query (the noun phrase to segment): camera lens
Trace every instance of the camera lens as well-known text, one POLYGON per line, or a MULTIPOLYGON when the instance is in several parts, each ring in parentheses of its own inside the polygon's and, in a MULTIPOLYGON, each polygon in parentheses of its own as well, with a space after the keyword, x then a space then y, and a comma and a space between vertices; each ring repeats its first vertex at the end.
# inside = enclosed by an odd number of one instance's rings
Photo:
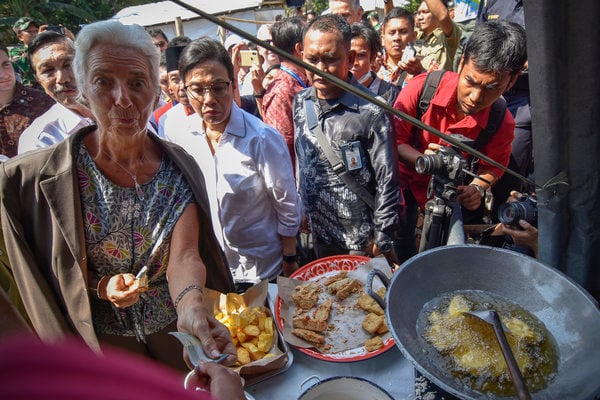
POLYGON ((415 166, 416 171, 421 174, 437 174, 445 170, 444 166, 444 162, 441 156, 436 154, 432 155, 424 155, 420 156, 416 159, 415 166))
POLYGON ((520 227, 519 222, 521 219, 537 227, 537 203, 534 197, 526 197, 519 201, 501 204, 498 209, 498 217, 501 222, 505 224, 520 227))
POLYGON ((514 202, 516 203, 504 203, 499 206, 498 211, 498 217, 500 221, 504 224, 509 225, 518 226, 518 221, 522 218, 521 207, 520 203, 514 202))

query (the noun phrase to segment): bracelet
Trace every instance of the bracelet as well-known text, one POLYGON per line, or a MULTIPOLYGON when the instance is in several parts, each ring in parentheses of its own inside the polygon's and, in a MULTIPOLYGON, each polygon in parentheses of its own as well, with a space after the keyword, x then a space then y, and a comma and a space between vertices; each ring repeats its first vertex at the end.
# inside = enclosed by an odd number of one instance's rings
POLYGON ((254 98, 262 98, 266 92, 267 91, 263 89, 260 93, 255 93, 253 94, 254 98))
POLYGON ((108 300, 108 297, 102 295, 102 293, 106 293, 106 289, 110 278, 109 276, 103 276, 99 281, 97 285, 96 292, 98 298, 102 300, 108 300))
POLYGON ((184 296, 189 292, 194 289, 199 290, 202 294, 203 290, 202 286, 195 284, 193 284, 188 286, 181 291, 176 298, 174 302, 174 308, 177 309, 178 305, 184 296))

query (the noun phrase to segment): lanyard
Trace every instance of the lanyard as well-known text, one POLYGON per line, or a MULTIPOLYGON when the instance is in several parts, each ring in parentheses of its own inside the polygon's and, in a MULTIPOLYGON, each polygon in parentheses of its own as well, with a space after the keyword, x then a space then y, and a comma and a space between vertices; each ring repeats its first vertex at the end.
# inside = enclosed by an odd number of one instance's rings
POLYGON ((282 70, 290 75, 304 88, 308 87, 307 86, 301 78, 293 71, 287 67, 283 65, 281 65, 280 68, 282 70))

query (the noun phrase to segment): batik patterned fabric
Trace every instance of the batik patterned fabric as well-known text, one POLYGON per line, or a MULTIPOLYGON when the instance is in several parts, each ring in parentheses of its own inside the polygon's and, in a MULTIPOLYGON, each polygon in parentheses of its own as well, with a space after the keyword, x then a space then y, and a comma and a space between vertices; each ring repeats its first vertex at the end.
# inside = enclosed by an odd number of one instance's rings
POLYGON ((15 92, 12 102, 0 108, 0 153, 10 158, 17 155, 19 138, 22 133, 35 119, 43 114, 55 104, 55 101, 43 92, 34 89, 28 88, 17 82, 15 86, 15 92))
POLYGON ((159 331, 177 318, 169 293, 166 274, 171 235, 175 225, 187 205, 194 200, 192 191, 184 177, 172 161, 164 158, 158 171, 150 181, 141 185, 143 196, 132 187, 120 187, 105 177, 93 161, 84 144, 80 142, 77 154, 78 176, 85 231, 88 271, 91 280, 122 273, 131 273, 136 275, 145 264, 148 268, 149 289, 141 294, 139 301, 134 306, 124 309, 117 309, 111 302, 92 297, 92 312, 95 331, 107 334, 126 336, 134 336, 143 341, 145 336, 159 331))
POLYGON ((362 251, 373 241, 389 234, 398 221, 399 184, 391 140, 394 136, 388 117, 384 110, 348 92, 338 99, 326 101, 318 100, 313 87, 299 93, 294 100, 295 147, 298 166, 298 188, 305 213, 309 218, 312 232, 318 242, 325 245, 335 245, 347 250, 362 251), (360 156, 361 168, 351 171, 352 178, 375 197, 375 210, 371 210, 367 204, 345 184, 343 180, 333 170, 314 134, 308 127, 304 110, 305 99, 309 97, 313 99, 318 120, 330 145, 339 158, 343 160, 342 145, 359 142, 362 150, 360 156))

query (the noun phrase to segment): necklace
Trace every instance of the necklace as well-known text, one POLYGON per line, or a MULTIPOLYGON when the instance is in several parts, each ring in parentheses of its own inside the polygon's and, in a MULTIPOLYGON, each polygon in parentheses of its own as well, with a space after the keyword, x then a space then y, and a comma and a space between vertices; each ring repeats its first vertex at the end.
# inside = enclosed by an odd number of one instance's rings
MULTIPOLYGON (((112 161, 129 175, 132 179, 134 183, 136 193, 139 200, 143 201, 145 198, 144 193, 142 189, 140 184, 138 183, 136 174, 131 173, 129 169, 128 169, 123 166, 109 154, 106 151, 102 150, 103 153, 112 161)), ((140 163, 143 163, 145 159, 145 155, 142 155, 140 159, 140 163)))

